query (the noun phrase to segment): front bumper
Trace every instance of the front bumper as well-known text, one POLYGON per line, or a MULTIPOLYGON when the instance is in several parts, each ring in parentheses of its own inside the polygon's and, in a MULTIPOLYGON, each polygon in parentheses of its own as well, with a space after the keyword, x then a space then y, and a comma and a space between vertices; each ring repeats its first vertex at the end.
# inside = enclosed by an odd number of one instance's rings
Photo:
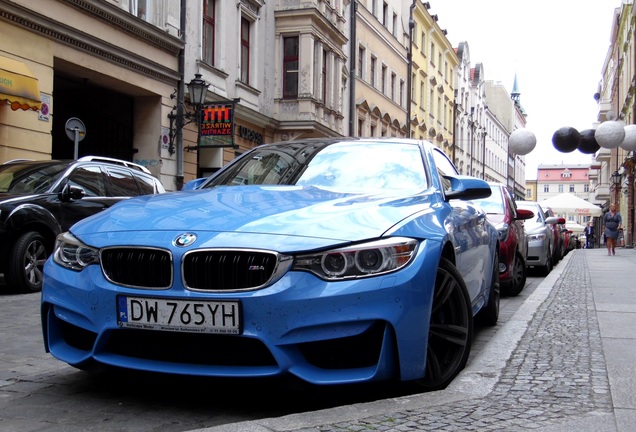
POLYGON ((423 241, 413 262, 398 272, 371 278, 328 283, 306 272, 290 272, 271 286, 255 291, 227 293, 188 292, 176 283, 168 290, 131 289, 111 284, 103 276, 98 266, 90 266, 79 273, 64 269, 49 260, 45 267, 45 279, 42 297, 42 319, 45 347, 53 356, 76 367, 84 367, 94 363, 155 372, 220 377, 259 377, 290 373, 314 384, 350 383, 395 378, 409 380, 423 377, 434 279, 439 258, 423 241), (242 313, 241 333, 237 335, 206 334, 120 328, 117 322, 117 295, 124 295, 199 300, 239 300, 242 313))

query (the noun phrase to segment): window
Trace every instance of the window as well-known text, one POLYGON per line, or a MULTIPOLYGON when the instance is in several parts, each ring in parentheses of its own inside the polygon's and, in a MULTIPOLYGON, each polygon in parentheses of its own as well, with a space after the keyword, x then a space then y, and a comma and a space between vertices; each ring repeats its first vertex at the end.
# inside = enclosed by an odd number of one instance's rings
POLYGON ((390 94, 391 100, 395 101, 395 93, 396 75, 397 74, 393 73, 391 75, 391 83, 390 81, 391 88, 391 92, 390 94))
POLYGON ((400 80, 399 89, 399 102, 400 106, 404 106, 404 83, 405 85, 404 80, 400 80))
POLYGON ((364 47, 359 47, 358 50, 357 68, 357 72, 358 78, 362 79, 363 78, 364 66, 364 60, 366 51, 364 47))
POLYGON ((558 191, 559 193, 563 193, 564 191, 564 186, 563 184, 559 184, 558 187, 558 191))
POLYGON ((397 30, 398 26, 397 21, 397 14, 395 13, 393 13, 392 27, 394 36, 397 37, 397 30))
POLYGON ((129 4, 129 12, 141 19, 154 25, 156 19, 153 19, 153 1, 143 0, 131 0, 129 4))
POLYGON ((110 186, 108 196, 116 197, 125 196, 135 196, 139 195, 139 189, 137 183, 131 173, 127 171, 109 167, 107 168, 110 186))
POLYGON ((69 179, 69 184, 79 187, 84 190, 86 196, 99 196, 101 197, 106 196, 106 192, 104 176, 101 170, 98 166, 84 166, 75 170, 71 175, 69 179))
POLYGON ((411 77, 411 82, 410 97, 411 101, 415 101, 416 99, 417 94, 416 91, 416 83, 417 85, 416 75, 414 72, 411 77))
POLYGON ((584 184, 584 192, 586 192, 586 193, 590 191, 590 185, 588 184, 584 184))
POLYGON ((388 11, 389 7, 387 1, 383 2, 383 6, 382 25, 383 25, 386 27, 387 27, 388 21, 388 11))
POLYGON ((370 66, 370 82, 371 86, 375 88, 376 86, 376 68, 377 58, 373 57, 371 57, 370 66))
POLYGON ((250 23, 247 19, 243 18, 241 20, 241 82, 249 85, 250 60, 250 23))
POLYGON ((431 42, 430 47, 430 61, 433 62, 435 57, 434 58, 435 52, 435 46, 433 42, 431 42))
POLYGON ((381 85, 381 89, 382 93, 386 94, 386 81, 387 75, 386 77, 387 72, 387 68, 384 64, 382 67, 381 85))
POLYGON ((215 44, 215 0, 204 0, 203 23, 203 61, 210 65, 214 65, 214 58, 215 54, 214 50, 215 44))
POLYGON ((322 91, 322 100, 326 105, 327 99, 327 69, 328 51, 324 50, 323 49, 322 56, 322 91))
POLYGON ((298 80, 299 72, 298 68, 299 64, 298 52, 299 48, 299 36, 283 37, 284 52, 283 59, 283 98, 296 98, 298 95, 298 80))
POLYGON ((421 43, 420 48, 421 52, 425 55, 426 40, 426 36, 424 31, 422 31, 421 36, 421 43))
POLYGON ((549 185, 545 184, 547 185, 544 185, 544 193, 548 193, 549 191, 549 185))

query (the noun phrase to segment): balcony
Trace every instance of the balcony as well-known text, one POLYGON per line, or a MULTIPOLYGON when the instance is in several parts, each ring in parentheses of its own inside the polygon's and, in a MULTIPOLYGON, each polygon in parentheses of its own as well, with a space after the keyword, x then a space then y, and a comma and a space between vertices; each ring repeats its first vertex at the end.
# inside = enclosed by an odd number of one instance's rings
POLYGON ((606 201, 610 199, 610 189, 609 185, 602 184, 604 185, 598 185, 594 193, 594 198, 595 202, 602 202, 606 201))
POLYGON ((596 152, 595 157, 595 161, 600 162, 606 161, 604 162, 610 161, 611 157, 611 150, 606 148, 601 148, 596 152))

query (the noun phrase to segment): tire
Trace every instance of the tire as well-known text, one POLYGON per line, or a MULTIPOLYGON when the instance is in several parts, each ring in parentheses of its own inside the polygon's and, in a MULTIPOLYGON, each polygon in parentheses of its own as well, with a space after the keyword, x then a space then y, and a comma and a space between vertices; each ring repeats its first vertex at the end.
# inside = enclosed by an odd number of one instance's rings
POLYGON ((9 264, 7 274, 7 285, 11 288, 23 293, 32 293, 41 291, 42 287, 43 273, 44 264, 50 253, 46 247, 44 237, 36 232, 27 232, 19 236, 13 247, 9 259, 9 264))
POLYGON ((550 256, 548 256, 546 260, 546 264, 544 266, 540 267, 541 273, 542 276, 546 276, 551 272, 553 267, 552 262, 552 260, 550 256))
POLYGON ((511 283, 506 286, 502 288, 502 293, 508 296, 516 296, 522 291, 525 286, 527 275, 527 270, 525 262, 519 253, 517 253, 513 265, 513 275, 511 283))
POLYGON ((447 258, 442 258, 436 274, 435 289, 431 313, 424 378, 417 380, 418 384, 429 391, 437 390, 445 388, 465 366, 469 356, 472 342, 474 327, 470 297, 463 279, 453 264, 447 258))
POLYGON ((479 312, 476 317, 478 325, 486 326, 495 326, 498 320, 500 309, 500 293, 499 270, 499 261, 498 254, 497 252, 493 265, 493 269, 488 302, 479 312))

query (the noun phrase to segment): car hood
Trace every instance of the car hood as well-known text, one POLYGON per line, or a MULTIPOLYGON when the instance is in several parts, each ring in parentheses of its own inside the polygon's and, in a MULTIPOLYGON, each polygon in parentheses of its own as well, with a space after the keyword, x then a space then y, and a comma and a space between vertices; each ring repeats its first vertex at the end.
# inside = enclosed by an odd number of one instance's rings
POLYGON ((116 237, 125 238, 134 243, 139 240, 131 232, 146 239, 150 244, 157 240, 162 243, 180 233, 195 233, 200 237, 209 239, 216 238, 214 245, 250 247, 250 240, 254 245, 272 242, 277 244, 301 242, 307 247, 319 247, 340 242, 347 242, 380 237, 399 222, 431 207, 432 193, 394 195, 341 193, 313 187, 287 186, 223 186, 210 189, 188 191, 146 196, 120 202, 108 210, 79 222, 71 230, 74 234, 96 246, 103 246, 116 237), (314 242, 308 239, 323 239, 314 242), (156 234, 149 235, 149 230, 156 234))

